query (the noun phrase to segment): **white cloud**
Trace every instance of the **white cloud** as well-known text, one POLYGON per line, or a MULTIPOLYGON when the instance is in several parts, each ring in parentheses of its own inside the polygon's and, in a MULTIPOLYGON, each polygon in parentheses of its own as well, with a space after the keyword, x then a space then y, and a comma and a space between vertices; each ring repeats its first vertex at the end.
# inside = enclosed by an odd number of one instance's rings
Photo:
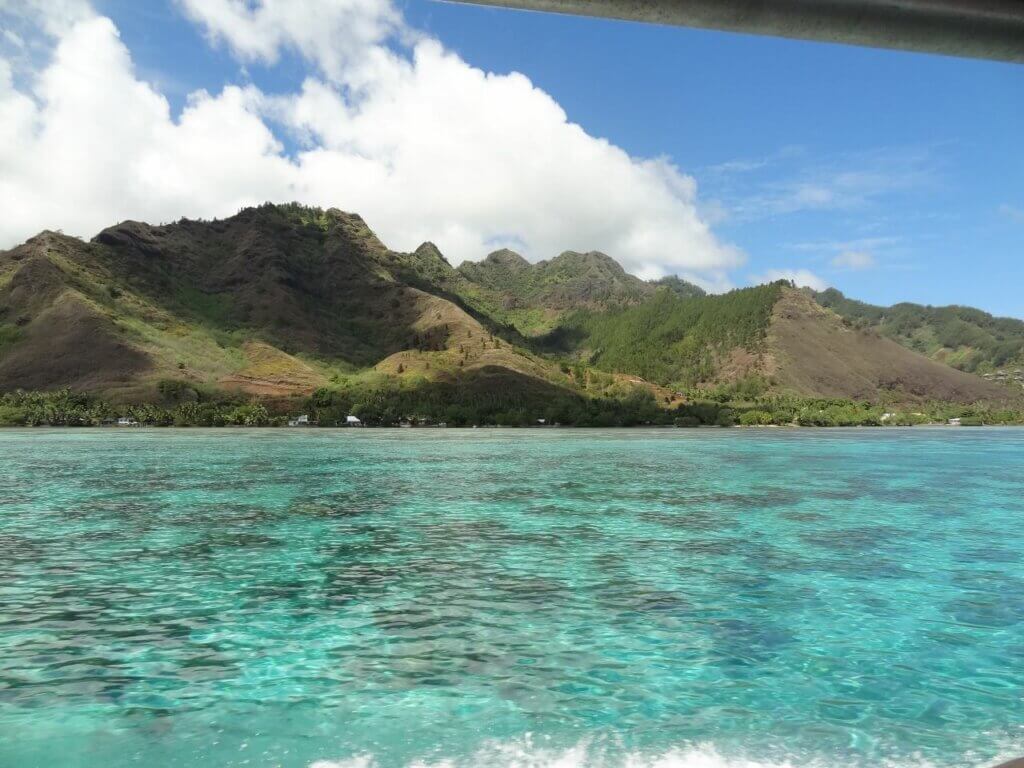
POLYGON ((3 36, 6 43, 19 49, 24 48, 26 44, 23 38, 13 30, 5 29, 3 32, 3 36))
POLYGON ((877 205, 912 190, 937 186, 937 164, 932 147, 891 147, 851 153, 843 153, 829 158, 815 159, 794 148, 776 153, 770 164, 771 173, 760 173, 757 178, 739 185, 711 174, 712 187, 722 186, 712 191, 728 205, 731 220, 748 221, 807 212, 855 210, 877 205))
POLYGON ((838 269, 855 270, 864 270, 872 268, 877 265, 874 257, 871 253, 864 251, 858 251, 848 250, 838 253, 831 261, 831 266, 838 269))
POLYGON ((6 215, 0 221, 0 245, 10 246, 44 228, 59 228, 84 236, 126 217, 154 221, 232 213, 241 205, 265 197, 290 198, 292 167, 280 154, 280 145, 252 108, 258 95, 231 86, 216 97, 195 93, 177 123, 172 121, 167 100, 133 76, 129 54, 109 19, 97 16, 80 21, 61 37, 50 64, 38 75, 31 98, 13 88, 10 78, 0 77, 0 201, 6 215))
POLYGON ((748 160, 742 159, 735 159, 711 166, 707 169, 710 173, 721 174, 740 174, 749 173, 760 170, 768 166, 769 162, 767 159, 748 160))
MULTIPOLYGON (((286 48, 303 56, 315 67, 299 92, 269 95, 253 87, 193 93, 182 115, 174 117, 164 96, 135 75, 130 55, 109 19, 81 12, 69 26, 55 19, 45 22, 57 42, 51 57, 27 86, 18 86, 0 57, 0 247, 8 247, 46 227, 87 235, 126 217, 155 221, 229 215, 245 204, 289 199, 360 212, 392 248, 407 249, 433 239, 452 260, 475 259, 508 242, 532 259, 548 258, 565 249, 603 249, 633 271, 649 277, 678 272, 715 290, 730 287, 728 272, 745 262, 742 252, 718 240, 698 210, 695 181, 664 158, 638 159, 569 121, 561 106, 521 74, 492 74, 473 67, 437 42, 407 29, 392 5, 384 0, 291 1, 179 0, 188 15, 202 24, 210 40, 222 41, 242 60, 274 61, 286 48), (294 133, 302 149, 288 157, 273 126, 294 133)), ((33 14, 46 4, 20 5, 33 14)))
POLYGON ((365 59, 387 56, 382 44, 395 35, 413 40, 415 35, 405 24, 390 0, 264 0, 254 3, 247 0, 177 0, 188 16, 203 26, 212 42, 224 41, 239 58, 274 63, 283 49, 291 50, 316 63, 328 77, 338 82, 352 82, 354 71, 362 67, 365 59))
MULTIPOLYGON (((87 0, 0 0, 0 15, 7 24, 19 24, 36 31, 41 31, 50 36, 59 36, 65 34, 72 29, 74 25, 95 15, 93 10, 87 0)), ((24 40, 17 34, 19 44, 24 45, 24 40)), ((5 35, 14 34, 12 30, 5 30, 5 35)))
POLYGON ((841 253, 847 251, 875 251, 881 249, 889 249, 903 244, 903 238, 891 236, 879 236, 847 240, 829 240, 792 243, 788 246, 798 251, 841 253))
POLYGON ((770 269, 763 273, 751 276, 751 283, 756 284, 768 283, 780 280, 792 281, 798 286, 811 288, 817 291, 822 291, 829 287, 829 283, 825 280, 807 269, 770 269))

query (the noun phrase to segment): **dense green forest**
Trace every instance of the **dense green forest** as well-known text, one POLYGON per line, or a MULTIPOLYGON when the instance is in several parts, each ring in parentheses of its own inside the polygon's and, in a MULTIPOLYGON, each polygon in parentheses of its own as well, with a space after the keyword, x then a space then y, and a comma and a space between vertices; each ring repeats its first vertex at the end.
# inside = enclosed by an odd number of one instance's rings
POLYGON ((578 311, 568 316, 559 328, 545 339, 548 348, 557 352, 581 351, 593 365, 606 370, 628 371, 662 385, 683 389, 712 378, 717 370, 717 357, 736 347, 752 349, 762 342, 770 321, 772 310, 782 289, 781 283, 736 290, 722 295, 682 297, 670 288, 662 288, 650 299, 644 303, 609 312, 578 311))
POLYGON ((663 408, 648 391, 636 390, 626 397, 585 397, 513 387, 449 386, 405 387, 395 380, 382 380, 374 384, 319 390, 308 398, 275 401, 221 398, 120 406, 89 395, 63 390, 55 392, 13 392, 0 395, 0 426, 63 426, 82 427, 111 425, 123 416, 149 427, 271 427, 287 425, 288 418, 305 412, 320 427, 343 426, 347 415, 355 415, 367 426, 385 427, 405 424, 461 426, 528 426, 550 425, 598 427, 653 425, 687 427, 712 426, 904 426, 944 422, 959 417, 964 425, 1024 424, 1024 411, 979 405, 971 406, 935 403, 892 411, 879 405, 840 399, 811 399, 767 395, 744 398, 738 389, 697 392, 694 398, 672 408, 663 408))

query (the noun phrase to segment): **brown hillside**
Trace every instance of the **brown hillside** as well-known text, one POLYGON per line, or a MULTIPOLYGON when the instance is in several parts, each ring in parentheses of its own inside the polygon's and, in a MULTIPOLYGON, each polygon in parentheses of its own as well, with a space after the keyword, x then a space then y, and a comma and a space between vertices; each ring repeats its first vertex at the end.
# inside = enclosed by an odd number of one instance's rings
POLYGON ((933 361, 874 333, 851 329, 835 313, 820 306, 802 292, 785 288, 774 309, 768 335, 764 369, 783 388, 803 395, 871 400, 937 400, 963 402, 1008 400, 1008 393, 1005 388, 933 361))
POLYGON ((67 387, 83 390, 120 391, 131 388, 132 382, 152 368, 152 362, 145 353, 125 342, 114 325, 101 309, 75 288, 50 254, 64 251, 64 237, 53 233, 43 233, 18 248, 0 255, 0 262, 7 279, 0 289, 0 323, 15 330, 15 340, 0 353, 0 389, 48 389, 67 387))
POLYGON ((420 319, 411 327, 414 334, 410 348, 390 355, 374 367, 378 371, 394 375, 401 374, 443 378, 451 375, 483 370, 505 369, 521 375, 547 380, 568 381, 552 365, 494 336, 472 316, 447 300, 427 295, 420 319))
POLYGON ((708 296, 681 280, 652 284, 636 279, 603 253, 568 253, 533 266, 512 252, 497 252, 481 263, 453 269, 434 245, 425 243, 412 253, 391 252, 356 214, 298 206, 268 204, 216 221, 181 221, 160 227, 130 220, 106 229, 89 242, 47 231, 0 255, 0 390, 72 388, 126 401, 153 401, 184 386, 198 396, 210 391, 231 391, 267 397, 299 396, 361 376, 368 382, 398 377, 411 386, 464 387, 465 383, 534 380, 565 394, 617 397, 643 388, 661 404, 672 404, 687 386, 749 383, 755 375, 765 376, 779 390, 807 396, 893 401, 1005 402, 1013 396, 1006 388, 928 359, 870 331, 860 331, 806 294, 779 283, 708 296), (523 334, 550 331, 543 340, 527 339, 523 334))
POLYGON ((156 399, 159 381, 174 380, 192 386, 270 396, 302 395, 327 384, 335 376, 373 367, 416 370, 433 368, 434 373, 503 366, 526 375, 558 378, 557 369, 508 343, 494 340, 489 330, 440 291, 431 291, 434 277, 455 273, 436 250, 425 247, 413 254, 389 252, 358 215, 291 206, 264 206, 245 210, 228 219, 209 222, 183 220, 163 227, 129 221, 106 229, 89 243, 49 231, 0 256, 0 390, 72 388, 130 400, 156 399))
POLYGON ((73 291, 68 291, 61 294, 48 306, 23 326, 21 339, 0 361, 0 390, 22 389, 50 389, 66 387, 82 391, 100 390, 114 392, 131 389, 133 381, 151 369, 151 362, 145 353, 124 343, 109 320, 73 291))
POLYGON ((220 379, 218 383, 224 388, 262 396, 286 396, 300 394, 308 394, 327 383, 326 378, 304 362, 265 343, 253 341, 244 343, 242 348, 248 363, 245 367, 220 379))

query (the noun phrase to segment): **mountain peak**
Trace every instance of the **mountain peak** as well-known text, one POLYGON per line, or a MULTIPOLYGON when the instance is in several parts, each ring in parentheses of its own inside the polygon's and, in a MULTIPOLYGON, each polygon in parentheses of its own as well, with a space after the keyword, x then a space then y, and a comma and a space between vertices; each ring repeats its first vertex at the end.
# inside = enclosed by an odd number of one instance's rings
POLYGON ((500 266, 513 269, 521 269, 528 268, 532 265, 525 258, 516 252, 509 249, 499 249, 489 254, 481 263, 490 266, 500 266))
POLYGON ((682 298, 692 298, 706 296, 707 292, 699 286, 683 279, 676 275, 669 275, 651 282, 656 286, 666 288, 682 298))
POLYGON ((154 227, 145 223, 132 220, 126 220, 100 231, 91 242, 113 247, 124 246, 130 246, 147 255, 153 255, 158 249, 154 232, 154 227))
POLYGON ((615 260, 603 252, 598 251, 578 252, 569 250, 561 253, 547 263, 549 267, 576 268, 596 268, 609 270, 617 274, 626 274, 621 265, 615 260))
POLYGON ((422 259, 434 260, 443 262, 448 265, 450 263, 434 243, 430 241, 425 241, 414 250, 414 255, 422 259))
POLYGON ((614 259, 598 251, 582 252, 566 251, 550 260, 531 264, 518 254, 504 249, 491 254, 482 262, 462 269, 464 276, 473 281, 504 294, 508 305, 538 308, 550 313, 586 306, 591 307, 629 303, 640 300, 653 291, 646 283, 627 273, 614 259))
POLYGON ((571 250, 565 250, 550 261, 555 261, 561 259, 590 261, 608 263, 608 262, 617 264, 614 259, 602 252, 594 250, 590 251, 582 252, 571 250))
POLYGON ((358 214, 294 204, 249 207, 226 219, 152 225, 130 219, 103 230, 90 243, 47 230, 0 256, 0 388, 70 386, 126 399, 154 397, 156 382, 165 381, 269 395, 307 392, 341 370, 458 379, 469 371, 500 365, 555 387, 584 386, 530 350, 562 355, 566 364, 582 361, 610 374, 636 376, 666 387, 732 385, 756 374, 781 393, 889 401, 998 401, 1020 393, 1003 385, 1005 367, 1024 359, 1024 323, 960 307, 872 307, 830 291, 819 294, 781 282, 711 296, 677 276, 643 282, 601 251, 568 251, 534 264, 507 248, 453 269, 435 244, 427 240, 410 253, 388 250, 358 214), (946 363, 985 374, 991 381, 952 370, 946 363))

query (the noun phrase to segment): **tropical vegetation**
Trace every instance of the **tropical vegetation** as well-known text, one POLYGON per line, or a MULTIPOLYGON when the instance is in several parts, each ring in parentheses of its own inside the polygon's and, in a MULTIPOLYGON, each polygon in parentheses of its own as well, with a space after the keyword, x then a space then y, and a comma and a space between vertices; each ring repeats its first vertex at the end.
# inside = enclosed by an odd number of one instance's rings
POLYGON ((613 427, 642 425, 690 427, 777 426, 831 427, 943 424, 957 417, 963 426, 1024 424, 1024 410, 930 402, 913 410, 891 411, 875 404, 839 399, 807 399, 771 396, 742 401, 716 399, 715 393, 667 408, 646 391, 637 390, 625 397, 548 397, 539 392, 443 387, 407 388, 392 380, 380 380, 377 385, 318 390, 307 398, 284 401, 232 398, 124 405, 65 389, 54 392, 11 392, 0 395, 0 426, 48 426, 89 427, 114 425, 121 419, 152 427, 282 427, 297 414, 308 414, 312 423, 320 427, 343 427, 351 414, 367 426, 386 427, 404 424, 416 425, 536 427, 541 426, 613 427))
POLYGON ((323 426, 342 423, 353 414, 369 424, 420 422, 471 424, 676 425, 863 424, 941 420, 947 409, 968 420, 1012 421, 1024 398, 1016 373, 973 376, 944 363, 979 372, 1020 358, 1024 322, 997 319, 967 308, 871 308, 834 292, 812 295, 782 281, 712 296, 681 278, 641 281, 601 252, 568 252, 535 264, 508 250, 454 268, 432 242, 405 253, 388 249, 359 215, 292 204, 267 204, 215 221, 182 220, 159 226, 129 220, 105 229, 88 242, 49 230, 0 255, 0 394, 0 424, 103 424, 120 417, 154 425, 259 426, 285 423, 289 414, 308 413, 323 426))

